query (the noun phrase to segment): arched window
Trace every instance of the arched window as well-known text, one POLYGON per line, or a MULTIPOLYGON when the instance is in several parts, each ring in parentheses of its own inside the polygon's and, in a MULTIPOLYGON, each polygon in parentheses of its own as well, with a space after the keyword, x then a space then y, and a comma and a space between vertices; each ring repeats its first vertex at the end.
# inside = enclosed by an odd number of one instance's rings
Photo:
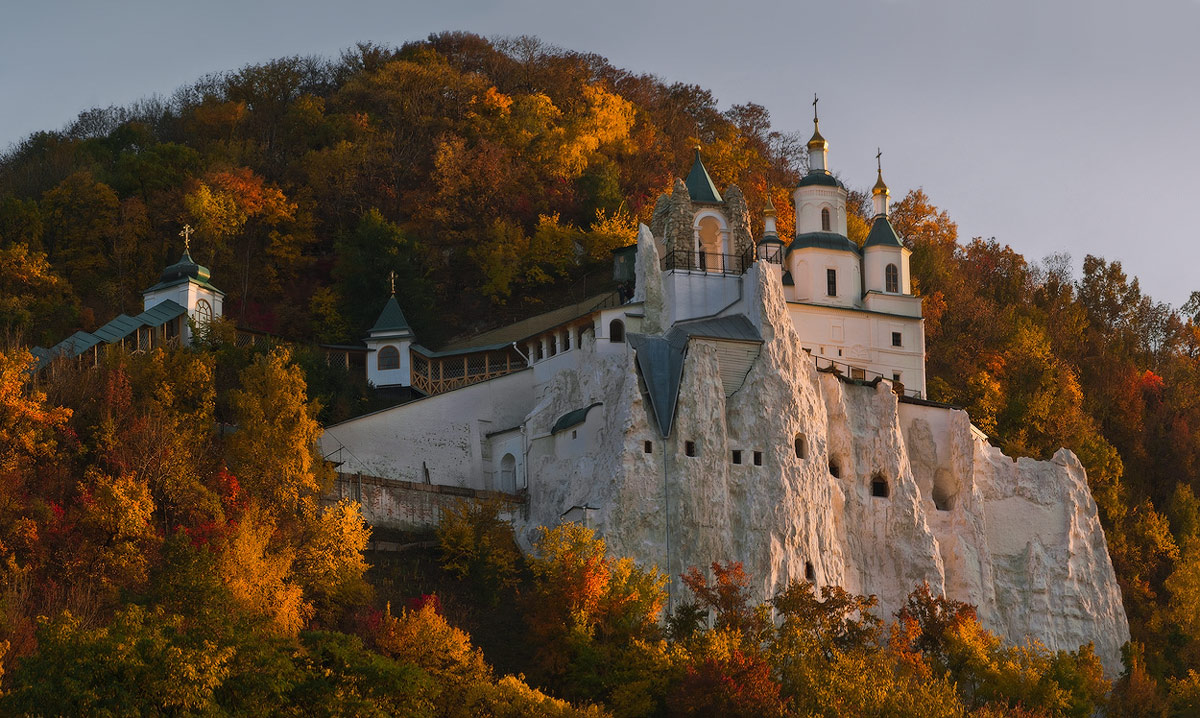
POLYGON ((512 453, 508 453, 501 459, 499 490, 506 493, 515 493, 516 489, 516 474, 515 459, 512 453))
POLYGON ((378 365, 378 369, 382 371, 399 369, 400 361, 399 352, 396 347, 389 345, 380 349, 377 357, 378 365))
POLYGON ((625 340, 625 328, 623 322, 619 319, 614 319, 610 322, 609 329, 609 337, 611 342, 618 343, 623 343, 625 340))
POLYGON ((895 264, 888 264, 885 269, 885 291, 892 293, 899 293, 899 283, 898 270, 895 264))
POLYGON ((798 433, 794 439, 794 449, 796 457, 803 460, 807 458, 807 444, 805 435, 802 433, 798 433))
POLYGON ((212 308, 208 301, 204 299, 198 299, 195 306, 195 321, 198 326, 203 326, 208 324, 212 319, 212 308))
POLYGON ((887 498, 889 495, 889 488, 887 480, 882 474, 877 473, 872 477, 871 486, 871 493, 873 497, 887 498))
POLYGON ((829 208, 823 208, 821 211, 821 225, 822 231, 831 232, 831 218, 829 208))

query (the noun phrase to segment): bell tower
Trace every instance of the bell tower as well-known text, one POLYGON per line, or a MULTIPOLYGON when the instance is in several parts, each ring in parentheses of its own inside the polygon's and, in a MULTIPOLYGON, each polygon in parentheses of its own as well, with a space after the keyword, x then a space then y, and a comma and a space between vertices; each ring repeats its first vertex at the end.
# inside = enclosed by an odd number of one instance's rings
POLYGON ((181 339, 186 343, 193 343, 192 326, 204 327, 215 317, 222 317, 224 293, 209 282, 211 274, 209 269, 195 262, 190 255, 190 238, 194 231, 189 225, 185 225, 179 235, 184 239, 184 250, 180 260, 164 269, 157 284, 143 291, 143 311, 167 301, 171 301, 185 309, 190 323, 186 323, 180 328, 181 339))

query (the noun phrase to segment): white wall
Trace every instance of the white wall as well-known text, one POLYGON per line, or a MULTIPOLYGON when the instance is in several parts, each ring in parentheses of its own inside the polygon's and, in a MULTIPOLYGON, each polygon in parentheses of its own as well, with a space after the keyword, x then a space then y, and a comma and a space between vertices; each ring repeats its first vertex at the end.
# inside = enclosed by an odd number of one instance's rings
POLYGON ((666 272, 663 276, 666 304, 670 312, 669 321, 673 323, 689 319, 714 315, 740 300, 742 293, 742 277, 735 274, 721 274, 677 269, 666 272))
POLYGON ((897 265, 899 284, 899 292, 903 294, 911 294, 911 283, 909 259, 910 251, 905 248, 874 246, 865 249, 863 263, 865 290, 870 291, 886 292, 886 281, 885 270, 888 263, 897 265))
POLYGON ((815 185, 797 188, 793 194, 797 210, 796 229, 797 234, 822 231, 821 208, 830 208, 831 222, 830 231, 847 236, 846 199, 846 191, 839 188, 815 185))
POLYGON ((862 286, 859 257, 855 253, 810 247, 792 251, 788 256, 787 260, 795 285, 796 300, 847 307, 861 306, 862 286), (837 295, 833 297, 827 295, 827 269, 835 269, 837 273, 837 295))
POLYGON ((486 481, 488 489, 510 493, 526 486, 524 435, 520 428, 503 432, 487 437, 490 447, 490 475, 486 481), (510 477, 505 476, 505 456, 511 456, 513 461, 511 470, 514 474, 510 477))
POLYGON ((411 341, 407 339, 394 339, 390 340, 368 339, 364 341, 370 350, 366 363, 367 369, 367 379, 374 386, 411 386, 411 360, 410 349, 411 341), (388 346, 395 347, 399 353, 399 364, 397 369, 385 370, 379 369, 379 351, 388 346))
POLYGON ((520 425, 533 406, 533 371, 524 370, 360 417, 328 427, 320 441, 321 454, 332 461, 343 462, 340 471, 424 483, 427 468, 430 483, 485 489, 492 468, 483 464, 483 450, 486 434, 520 425))
MULTIPOLYGON (((210 304, 213 318, 223 316, 223 295, 216 293, 190 281, 187 281, 152 292, 144 292, 143 297, 143 312, 148 309, 167 300, 171 300, 184 307, 188 312, 188 318, 194 322, 198 319, 195 314, 196 303, 200 299, 206 300, 210 304)), ((185 320, 182 329, 182 340, 188 344, 193 340, 190 327, 185 320)))
POLYGON ((890 380, 896 371, 907 390, 919 390, 924 396, 925 382, 923 324, 920 318, 879 314, 858 310, 789 302, 788 309, 803 346, 811 351, 813 355, 855 366, 882 375, 890 380), (891 334, 894 330, 902 333, 902 347, 891 346, 891 334))

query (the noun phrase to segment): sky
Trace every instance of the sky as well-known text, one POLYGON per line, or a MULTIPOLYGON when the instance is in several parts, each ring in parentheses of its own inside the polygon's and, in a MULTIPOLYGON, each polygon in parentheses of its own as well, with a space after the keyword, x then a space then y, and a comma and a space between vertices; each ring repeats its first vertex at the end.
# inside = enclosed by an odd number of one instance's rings
POLYGON ((0 28, 0 151, 36 131, 64 128, 80 111, 169 93, 205 74, 290 55, 330 55, 364 41, 396 45, 450 29, 486 35, 535 35, 549 44, 603 55, 619 68, 709 88, 723 108, 751 101, 767 107, 777 131, 810 133, 812 95, 820 94, 821 132, 830 143, 830 166, 852 187, 869 188, 874 181, 876 147, 882 148, 884 175, 896 198, 919 186, 958 223, 960 239, 994 238, 1035 261, 1054 253, 1070 253, 1077 269, 1087 253, 1118 261, 1154 299, 1180 306, 1200 284, 1200 275, 1183 268, 1200 265, 1200 237, 1187 218, 1200 199, 1200 0, 734 0, 654 1, 488 0, 260 0, 38 1, 3 0, 0 28))

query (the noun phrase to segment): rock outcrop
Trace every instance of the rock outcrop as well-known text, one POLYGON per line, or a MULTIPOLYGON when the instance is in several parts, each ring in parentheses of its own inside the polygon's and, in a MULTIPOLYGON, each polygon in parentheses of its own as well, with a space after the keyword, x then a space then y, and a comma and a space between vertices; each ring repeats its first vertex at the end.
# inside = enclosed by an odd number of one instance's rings
MULTIPOLYGON (((678 576, 689 568, 725 560, 742 560, 760 599, 772 596, 792 580, 807 578, 878 596, 882 615, 889 618, 916 585, 927 580, 932 590, 977 605, 982 623, 1014 643, 1036 638, 1052 649, 1074 649, 1091 640, 1109 673, 1120 670, 1120 645, 1128 639, 1128 626, 1097 511, 1078 460, 1064 449, 1047 462, 1006 458, 972 427, 965 412, 925 403, 902 403, 886 381, 860 386, 817 371, 797 336, 773 269, 759 263, 746 276, 746 315, 763 336, 762 346, 741 387, 726 396, 717 341, 694 337, 687 344, 673 428, 663 439, 631 353, 598 354, 553 378, 527 421, 532 435, 548 431, 557 416, 598 401, 602 417, 587 451, 576 454, 548 451, 530 453, 530 476, 555 478, 530 483, 530 516, 518 529, 527 544, 535 526, 557 524, 564 506, 589 507, 588 522, 604 536, 612 552, 657 565, 673 578, 672 601, 683 600, 678 576)), ((648 316, 664 294, 660 286, 643 289, 648 316)), ((650 261, 653 243, 641 236, 638 262, 650 261)), ((656 217, 670 231, 681 208, 671 208, 670 217, 656 217)), ((670 328, 652 320, 647 327, 658 333, 670 328)))

